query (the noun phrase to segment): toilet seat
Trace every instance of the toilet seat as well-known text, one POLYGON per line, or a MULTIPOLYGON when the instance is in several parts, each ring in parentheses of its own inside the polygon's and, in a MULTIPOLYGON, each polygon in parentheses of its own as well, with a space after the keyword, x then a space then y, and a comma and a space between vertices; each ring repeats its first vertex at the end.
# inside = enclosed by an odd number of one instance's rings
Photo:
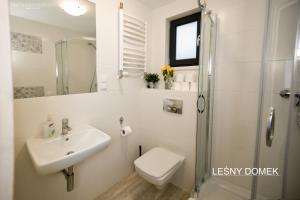
POLYGON ((142 156, 134 161, 135 166, 138 173, 148 181, 153 184, 160 186, 164 185, 168 181, 181 165, 184 161, 184 157, 177 154, 171 152, 162 148, 154 147, 156 148, 154 148, 147 152, 142 156))

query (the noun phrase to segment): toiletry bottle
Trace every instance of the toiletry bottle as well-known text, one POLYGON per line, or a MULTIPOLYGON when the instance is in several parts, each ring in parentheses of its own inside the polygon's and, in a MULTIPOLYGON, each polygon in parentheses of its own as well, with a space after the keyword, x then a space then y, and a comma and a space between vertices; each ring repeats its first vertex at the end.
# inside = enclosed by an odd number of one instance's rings
POLYGON ((47 123, 46 121, 43 128, 44 129, 43 132, 44 137, 47 138, 53 137, 55 134, 56 130, 54 121, 52 120, 52 116, 50 115, 48 115, 47 119, 47 123))

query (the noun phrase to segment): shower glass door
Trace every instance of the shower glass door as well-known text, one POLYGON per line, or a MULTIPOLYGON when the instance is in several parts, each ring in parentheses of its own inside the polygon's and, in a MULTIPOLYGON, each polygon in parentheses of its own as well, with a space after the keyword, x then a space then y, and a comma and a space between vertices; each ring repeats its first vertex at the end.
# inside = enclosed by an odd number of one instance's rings
POLYGON ((271 176, 258 176, 255 180, 255 199, 300 199, 300 189, 299 185, 300 175, 299 171, 300 167, 300 136, 299 115, 300 111, 299 106, 300 78, 299 71, 299 47, 299 0, 270 0, 269 5, 268 30, 266 39, 264 61, 263 94, 261 114, 261 127, 259 143, 258 163, 260 168, 272 168, 277 169, 278 175, 276 173, 271 176))
POLYGON ((55 44, 56 58, 56 68, 57 90, 57 94, 60 95, 72 94, 85 93, 96 92, 97 90, 96 62, 96 41, 92 39, 74 38, 64 41, 60 41, 55 44))
POLYGON ((200 185, 210 176, 211 162, 211 126, 213 94, 214 78, 214 62, 213 64, 215 47, 216 31, 215 16, 208 12, 202 12, 201 19, 200 51, 199 62, 198 84, 197 117, 197 130, 196 137, 197 143, 196 148, 196 185, 195 191, 200 192, 200 185))
POLYGON ((57 87, 56 85, 57 91, 57 95, 64 95, 69 94, 68 72, 67 64, 68 66, 67 53, 68 45, 67 41, 60 41, 55 44, 56 62, 56 81, 57 87))

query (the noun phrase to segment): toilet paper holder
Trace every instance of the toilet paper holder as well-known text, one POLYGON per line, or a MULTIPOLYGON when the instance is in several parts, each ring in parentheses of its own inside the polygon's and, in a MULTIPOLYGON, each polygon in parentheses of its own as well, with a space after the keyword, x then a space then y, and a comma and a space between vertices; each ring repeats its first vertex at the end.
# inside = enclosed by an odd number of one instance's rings
POLYGON ((121 116, 119 120, 121 128, 120 126, 120 130, 121 136, 127 136, 131 134, 132 132, 132 130, 130 126, 126 126, 122 125, 124 124, 124 117, 121 116))

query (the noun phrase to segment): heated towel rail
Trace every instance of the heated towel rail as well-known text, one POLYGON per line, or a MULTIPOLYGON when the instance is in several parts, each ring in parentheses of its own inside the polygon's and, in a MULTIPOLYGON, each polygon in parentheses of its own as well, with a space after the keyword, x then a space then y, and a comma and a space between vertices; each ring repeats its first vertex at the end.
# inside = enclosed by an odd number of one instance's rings
POLYGON ((147 55, 147 23, 142 20, 124 13, 123 3, 120 3, 119 18, 119 79, 129 74, 129 76, 134 75, 143 76, 146 71, 147 55))

